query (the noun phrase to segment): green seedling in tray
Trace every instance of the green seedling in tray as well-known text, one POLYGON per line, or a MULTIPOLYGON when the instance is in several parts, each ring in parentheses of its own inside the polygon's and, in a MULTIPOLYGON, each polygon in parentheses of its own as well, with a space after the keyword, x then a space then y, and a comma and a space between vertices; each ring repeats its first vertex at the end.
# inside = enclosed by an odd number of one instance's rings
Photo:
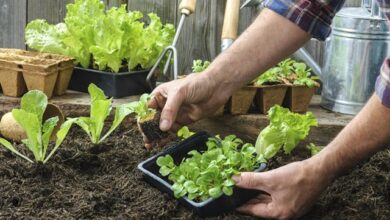
POLYGON ((304 115, 293 113, 286 109, 279 106, 274 106, 269 112, 270 123, 259 135, 255 146, 249 143, 245 143, 240 139, 233 135, 229 135, 222 139, 218 136, 209 139, 206 144, 208 149, 202 153, 194 149, 188 153, 188 157, 183 159, 179 165, 176 165, 171 155, 160 156, 157 160, 157 164, 160 168, 159 173, 173 182, 172 189, 176 198, 187 196, 190 200, 197 201, 204 201, 210 198, 217 198, 224 194, 228 196, 232 195, 235 184, 231 177, 245 171, 254 171, 259 165, 274 157, 279 150, 283 149, 285 154, 289 154, 299 143, 307 137, 311 126, 317 126, 317 120, 311 112, 304 115))

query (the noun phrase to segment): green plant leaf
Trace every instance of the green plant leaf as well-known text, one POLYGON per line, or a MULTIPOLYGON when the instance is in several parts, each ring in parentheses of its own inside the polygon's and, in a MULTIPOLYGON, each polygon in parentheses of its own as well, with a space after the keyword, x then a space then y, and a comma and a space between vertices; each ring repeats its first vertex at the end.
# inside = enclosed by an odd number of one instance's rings
POLYGON ((17 149, 13 147, 11 143, 6 140, 2 138, 0 138, 0 144, 4 146, 4 147, 12 152, 18 156, 26 160, 31 163, 35 163, 33 161, 26 156, 20 153, 17 149))
POLYGON ((50 138, 54 129, 57 124, 59 120, 58 116, 47 119, 44 123, 42 129, 42 137, 43 151, 42 155, 46 156, 46 152, 50 141, 50 138))
POLYGON ((193 63, 192 70, 194 73, 198 73, 202 72, 208 68, 208 67, 211 63, 209 61, 197 60, 193 60, 193 63))
POLYGON ((233 193, 233 188, 230 186, 224 186, 222 189, 223 193, 228 196, 231 196, 233 193))
POLYGON ((122 122, 125 118, 127 116, 133 112, 128 108, 127 108, 125 104, 123 104, 117 107, 116 108, 113 124, 111 126, 108 132, 101 138, 99 142, 101 142, 107 138, 122 122))
POLYGON ((43 115, 46 109, 48 102, 47 96, 42 92, 37 90, 32 90, 28 92, 21 98, 21 109, 29 113, 31 113, 35 114, 40 122, 39 124, 42 124, 42 121, 43 115))
POLYGON ((183 126, 182 128, 178 130, 177 135, 177 136, 183 140, 186 139, 195 134, 194 132, 190 131, 188 127, 187 126, 183 126))
POLYGON ((213 198, 218 198, 222 193, 221 187, 219 186, 215 187, 214 187, 210 189, 209 190, 209 195, 213 198))
POLYGON ((69 118, 62 124, 60 128, 56 134, 57 140, 56 138, 56 143, 54 147, 51 151, 49 155, 45 158, 44 163, 46 163, 57 150, 62 143, 66 137, 71 127, 78 119, 79 118, 69 118))
POLYGON ((13 109, 12 112, 13 117, 24 130, 26 133, 28 139, 22 141, 27 145, 27 146, 34 156, 36 161, 43 161, 44 158, 42 144, 41 129, 42 123, 39 119, 37 114, 28 112, 22 109, 13 109))
POLYGON ((288 154, 296 147, 301 140, 305 139, 309 132, 311 126, 317 126, 317 121, 313 114, 309 112, 304 115, 290 112, 288 109, 278 106, 274 106, 269 110, 268 115, 270 120, 270 124, 264 129, 260 133, 256 142, 256 150, 259 155, 263 155, 265 159, 270 159, 283 147, 285 153, 288 154))

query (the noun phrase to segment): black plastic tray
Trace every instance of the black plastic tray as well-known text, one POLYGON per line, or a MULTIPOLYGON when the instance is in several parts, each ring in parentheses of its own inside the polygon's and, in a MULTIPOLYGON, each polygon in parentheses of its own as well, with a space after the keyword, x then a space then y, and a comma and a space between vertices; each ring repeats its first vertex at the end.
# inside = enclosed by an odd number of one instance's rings
MULTIPOLYGON (((205 132, 200 132, 170 148, 165 151, 154 156, 142 162, 138 165, 138 169, 143 172, 146 180, 152 185, 159 189, 159 190, 167 193, 173 197, 173 192, 171 189, 172 185, 167 179, 159 174, 159 167, 156 163, 157 158, 164 155, 169 154, 172 156, 176 164, 180 163, 183 158, 188 156, 187 153, 194 149, 202 151, 207 149, 206 143, 210 135, 205 132)), ((239 187, 234 187, 232 196, 223 195, 215 200, 211 198, 202 202, 195 202, 185 197, 180 198, 179 202, 186 207, 193 210, 198 215, 201 217, 214 216, 230 211, 258 195, 259 191, 237 188, 239 187)), ((261 165, 255 172, 263 171, 266 167, 265 163, 261 165)))
POLYGON ((117 98, 134 95, 139 95, 145 93, 149 93, 150 89, 146 81, 146 78, 150 70, 129 72, 115 73, 108 72, 90 69, 86 69, 81 67, 75 67, 70 82, 69 89, 82 92, 88 92, 88 87, 90 83, 93 83, 103 90, 107 96, 117 98))

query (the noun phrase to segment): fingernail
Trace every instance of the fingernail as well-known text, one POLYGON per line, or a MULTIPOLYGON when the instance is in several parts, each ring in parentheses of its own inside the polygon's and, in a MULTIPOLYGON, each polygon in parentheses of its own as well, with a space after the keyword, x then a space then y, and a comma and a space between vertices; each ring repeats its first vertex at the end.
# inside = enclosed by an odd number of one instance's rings
POLYGON ((169 121, 165 119, 163 119, 160 123, 160 129, 164 131, 169 130, 169 121))
POLYGON ((233 181, 237 184, 239 183, 241 178, 239 177, 241 176, 232 176, 233 181))

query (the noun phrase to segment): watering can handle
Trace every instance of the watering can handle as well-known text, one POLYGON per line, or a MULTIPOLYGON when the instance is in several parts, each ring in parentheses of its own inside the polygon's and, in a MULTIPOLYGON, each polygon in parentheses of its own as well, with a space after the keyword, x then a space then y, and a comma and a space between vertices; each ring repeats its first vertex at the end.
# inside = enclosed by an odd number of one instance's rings
POLYGON ((196 4, 196 0, 182 0, 179 6, 179 9, 180 13, 187 15, 187 16, 195 12, 196 4))
POLYGON ((226 5, 224 19, 222 33, 222 39, 236 39, 237 37, 239 14, 240 4, 240 0, 226 0, 226 5))

